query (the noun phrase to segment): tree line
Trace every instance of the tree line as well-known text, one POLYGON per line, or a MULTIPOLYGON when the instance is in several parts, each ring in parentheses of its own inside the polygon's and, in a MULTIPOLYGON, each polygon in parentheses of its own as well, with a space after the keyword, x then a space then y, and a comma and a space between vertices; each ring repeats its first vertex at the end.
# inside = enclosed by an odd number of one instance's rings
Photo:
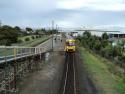
POLYGON ((33 30, 32 28, 28 27, 27 27, 24 29, 22 29, 18 26, 13 27, 8 25, 4 25, 0 27, 0 45, 4 45, 9 46, 13 43, 17 43, 18 41, 18 37, 20 36, 35 35, 48 35, 58 33, 58 30, 55 29, 51 30, 52 29, 46 30, 45 28, 33 30))
POLYGON ((10 26, 5 25, 1 27, 0 28, 0 45, 10 45, 12 43, 16 43, 18 39, 18 33, 19 31, 17 29, 10 26))
POLYGON ((82 36, 78 36, 77 39, 80 41, 81 45, 88 49, 89 49, 98 54, 108 59, 113 60, 117 63, 120 64, 120 65, 125 63, 125 47, 124 49, 125 45, 125 41, 118 41, 117 45, 113 45, 113 42, 111 42, 108 40, 108 36, 107 33, 103 33, 101 37, 94 35, 93 35, 89 32, 85 31, 87 32, 84 32, 82 36))

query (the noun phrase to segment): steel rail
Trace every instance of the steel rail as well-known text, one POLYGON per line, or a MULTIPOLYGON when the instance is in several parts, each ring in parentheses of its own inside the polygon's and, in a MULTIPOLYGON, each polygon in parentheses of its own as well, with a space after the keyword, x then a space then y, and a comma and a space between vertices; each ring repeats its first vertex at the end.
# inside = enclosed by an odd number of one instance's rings
MULTIPOLYGON (((73 53, 68 55, 68 57, 67 57, 67 62, 66 62, 67 64, 66 64, 66 72, 65 72, 64 85, 63 85, 63 91, 62 94, 66 94, 66 89, 68 84, 68 77, 69 75, 73 75, 73 94, 78 94, 76 93, 76 73, 75 73, 75 56, 74 55, 76 55, 73 53), (70 72, 69 71, 72 71, 73 72, 73 74, 69 74, 70 72), (73 70, 71 70, 69 68, 71 66, 73 70), (72 60, 69 59, 72 58, 72 60), (69 64, 71 64, 70 66, 69 64), (69 56, 69 55, 71 55, 69 56), (71 57, 69 58, 69 57, 71 57)), ((71 79, 72 79, 72 78, 71 79)))
POLYGON ((64 85, 63 90, 63 94, 65 94, 66 87, 67 81, 68 71, 69 67, 68 69, 69 65, 70 64, 66 62, 67 64, 66 72, 64 85))
POLYGON ((74 94, 76 94, 76 79, 75 66, 75 55, 74 57, 75 53, 73 53, 73 63, 72 61, 73 65, 74 75, 74 94))

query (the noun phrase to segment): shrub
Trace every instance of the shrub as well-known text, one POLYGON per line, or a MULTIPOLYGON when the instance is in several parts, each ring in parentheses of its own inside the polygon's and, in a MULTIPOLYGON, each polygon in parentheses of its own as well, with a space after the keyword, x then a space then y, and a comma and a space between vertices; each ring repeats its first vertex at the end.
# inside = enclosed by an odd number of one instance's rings
POLYGON ((125 78, 124 76, 123 81, 125 84, 125 78))
POLYGON ((18 43, 22 43, 23 41, 20 39, 18 39, 18 43))
POLYGON ((30 41, 30 38, 28 37, 24 39, 26 40, 24 41, 30 41))
POLYGON ((39 35, 39 39, 40 38, 43 36, 39 35))
POLYGON ((8 39, 4 39, 0 40, 0 45, 6 46, 10 46, 11 45, 11 41, 8 39))
POLYGON ((39 38, 39 36, 36 36, 36 38, 39 38))
POLYGON ((33 39, 35 39, 35 37, 33 36, 30 37, 33 39))

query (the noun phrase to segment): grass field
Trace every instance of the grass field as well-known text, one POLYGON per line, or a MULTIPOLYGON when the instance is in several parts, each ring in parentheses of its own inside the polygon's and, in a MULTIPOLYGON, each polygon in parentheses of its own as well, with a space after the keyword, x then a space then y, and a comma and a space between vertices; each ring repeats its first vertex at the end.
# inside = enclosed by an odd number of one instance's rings
MULTIPOLYGON (((45 41, 51 37, 49 36, 43 35, 45 36, 43 36, 40 38, 38 38, 32 39, 31 36, 20 37, 19 40, 20 38, 23 42, 19 44, 16 44, 19 46, 23 46, 32 47, 36 46, 41 43, 45 41), (30 41, 25 41, 25 38, 30 38, 30 41)), ((35 34, 34 37, 36 36, 35 34)))
POLYGON ((30 35, 26 36, 20 37, 18 39, 22 40, 24 43, 25 39, 26 38, 30 38, 30 40, 34 40, 30 37, 32 36, 36 37, 36 35, 30 35))
MULTIPOLYGON (((30 41, 25 41, 27 42, 23 41, 22 43, 18 44, 15 45, 17 46, 21 46, 30 47, 34 47, 47 40, 52 37, 50 36, 42 36, 41 38, 37 38, 33 40, 34 39, 30 39, 30 41)), ((13 55, 13 50, 11 47, 9 50, 9 48, 5 50, 5 48, 0 48, 0 57, 4 56, 13 55)), ((20 37, 20 39, 25 40, 26 37, 32 38, 30 37, 32 36, 26 36, 24 37, 20 37)))
POLYGON ((99 94, 125 94, 125 84, 123 80, 123 78, 119 77, 111 72, 109 71, 109 67, 112 67, 107 65, 109 64, 106 63, 110 63, 112 62, 108 61, 101 57, 94 55, 92 54, 94 53, 91 53, 84 48, 79 48, 81 54, 81 58, 82 58, 86 67, 87 71, 89 75, 92 79, 94 83, 98 89, 99 90, 99 94))

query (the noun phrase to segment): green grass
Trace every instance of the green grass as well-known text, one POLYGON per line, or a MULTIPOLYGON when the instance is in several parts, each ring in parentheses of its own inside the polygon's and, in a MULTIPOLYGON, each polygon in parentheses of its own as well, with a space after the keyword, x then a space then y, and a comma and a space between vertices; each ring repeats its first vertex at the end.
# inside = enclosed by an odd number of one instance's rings
POLYGON ((85 65, 90 77, 91 77, 94 83, 99 90, 100 93, 98 94, 125 94, 125 83, 123 83, 123 79, 114 74, 109 71, 109 67, 107 63, 108 63, 110 62, 105 60, 105 64, 104 62, 104 58, 96 56, 91 53, 90 53, 84 48, 80 48, 79 51, 80 49, 81 56, 83 60, 85 65))
POLYGON ((30 35, 21 37, 17 38, 23 41, 24 42, 25 42, 25 38, 30 38, 30 40, 34 40, 30 37, 34 36, 36 39, 36 35, 30 35))
MULTIPOLYGON (((32 47, 36 46, 41 43, 49 39, 51 37, 49 36, 43 36, 40 38, 38 38, 32 39, 31 36, 27 36, 19 38, 19 39, 23 40, 23 43, 17 44, 17 45, 21 46, 32 47), (30 39, 30 41, 24 41, 26 37, 29 37, 30 39)), ((35 36, 35 35, 34 34, 34 36, 35 36)))
MULTIPOLYGON (((36 39, 25 42, 18 44, 15 45, 21 46, 30 47, 34 47, 47 40, 52 37, 50 36, 43 36, 40 38, 36 38, 36 39)), ((0 48, 0 54, 1 58, 3 56, 13 55, 14 52, 12 48, 4 50, 6 49, 4 48, 0 48)), ((29 37, 31 36, 24 36, 26 37, 22 37, 22 39, 26 39, 24 38, 29 37)))

